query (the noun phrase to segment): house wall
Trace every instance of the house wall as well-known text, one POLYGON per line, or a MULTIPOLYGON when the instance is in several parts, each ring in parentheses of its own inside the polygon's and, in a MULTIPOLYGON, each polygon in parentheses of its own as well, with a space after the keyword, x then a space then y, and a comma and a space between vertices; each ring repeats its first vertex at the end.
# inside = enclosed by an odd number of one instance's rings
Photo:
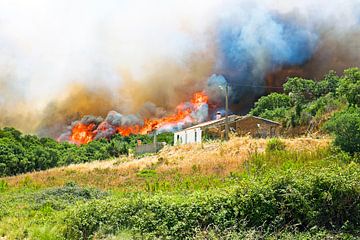
POLYGON ((185 131, 176 132, 174 135, 174 145, 182 144, 197 143, 201 143, 202 137, 202 132, 201 128, 193 128, 195 129, 183 130, 185 131))
MULTIPOLYGON (((243 136, 245 135, 249 135, 253 137, 272 137, 280 135, 280 125, 272 122, 250 116, 240 119, 235 119, 229 122, 229 128, 231 132, 236 131, 237 135, 243 136)), ((202 135, 211 138, 209 139, 223 138, 225 130, 225 125, 222 121, 220 124, 216 123, 209 125, 201 126, 194 128, 181 131, 174 133, 174 145, 181 144, 198 143, 202 143, 202 135)))
POLYGON ((280 127, 279 125, 272 123, 259 119, 249 117, 236 122, 236 130, 239 135, 250 135, 254 137, 269 137, 278 136, 280 127))
POLYGON ((164 144, 159 142, 155 144, 154 143, 138 145, 135 148, 135 153, 137 154, 154 153, 158 152, 160 150, 164 147, 164 144))

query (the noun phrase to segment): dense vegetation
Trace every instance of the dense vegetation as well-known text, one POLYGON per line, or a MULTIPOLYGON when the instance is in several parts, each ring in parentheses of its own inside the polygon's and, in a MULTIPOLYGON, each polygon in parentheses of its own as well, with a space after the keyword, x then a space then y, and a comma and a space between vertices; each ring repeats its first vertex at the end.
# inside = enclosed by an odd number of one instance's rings
MULTIPOLYGON (((213 181, 209 185, 208 176, 200 175, 196 177, 196 189, 190 190, 186 184, 179 185, 176 190, 164 187, 176 182, 176 179, 163 178, 160 182, 153 183, 159 187, 145 188, 141 192, 116 189, 107 192, 93 188, 81 187, 73 183, 47 189, 38 189, 33 181, 28 178, 17 187, 10 187, 3 181, 2 193, 0 197, 0 235, 6 233, 9 239, 195 239, 275 239, 279 238, 292 239, 322 239, 326 238, 345 239, 357 239, 360 233, 360 165, 350 156, 335 152, 331 149, 319 149, 313 152, 303 151, 291 151, 278 139, 269 141, 264 153, 253 152, 243 164, 243 170, 233 172, 226 176, 213 176, 213 181)), ((139 178, 156 178, 156 167, 149 171, 139 171, 139 178)), ((136 183, 128 182, 130 186, 136 183)))
POLYGON ((318 119, 324 114, 343 108, 348 105, 351 106, 359 106, 360 102, 360 68, 351 68, 344 71, 343 76, 337 76, 334 71, 330 71, 322 80, 318 81, 310 80, 297 77, 289 78, 283 86, 284 93, 273 93, 262 97, 255 103, 255 107, 251 110, 251 114, 283 122, 285 126, 297 126, 303 124, 307 124, 318 119))
MULTIPOLYGON (((143 143, 149 143, 153 141, 151 137, 146 135, 135 135, 127 137, 123 137, 120 135, 116 135, 110 140, 104 139, 93 141, 88 144, 79 146, 65 142, 60 143, 50 138, 40 138, 34 135, 24 135, 19 131, 13 128, 4 128, 0 130, 0 177, 5 176, 14 175, 31 171, 48 169, 53 167, 71 164, 81 163, 96 160, 101 160, 120 156, 118 155, 126 154, 135 147, 138 139, 142 140, 143 143)), ((164 134, 158 136, 158 141, 166 141, 171 143, 172 139, 171 134, 164 134)))
POLYGON ((250 113, 254 115, 278 121, 282 123, 285 127, 295 127, 300 126, 317 127, 327 120, 327 114, 331 117, 328 123, 326 123, 323 129, 335 135, 335 144, 345 151, 354 154, 360 151, 360 68, 350 68, 345 70, 343 76, 337 76, 334 71, 330 71, 322 80, 318 81, 310 80, 297 77, 291 78, 283 85, 284 93, 272 93, 259 99, 250 113), (338 112, 333 116, 333 112, 338 112))
POLYGON ((147 234, 149 238, 185 239, 194 237, 197 231, 210 228, 219 231, 225 231, 229 229, 236 231, 261 227, 267 231, 278 231, 287 226, 302 230, 315 227, 333 230, 353 231, 360 228, 360 191, 359 187, 360 175, 359 168, 351 165, 342 169, 333 166, 320 171, 314 169, 306 173, 295 170, 290 170, 277 175, 273 173, 269 179, 255 179, 251 181, 241 180, 239 187, 233 189, 229 188, 218 191, 203 192, 182 196, 168 196, 161 194, 151 197, 140 196, 129 198, 116 199, 101 201, 92 201, 71 211, 66 219, 66 226, 65 235, 67 239, 89 239, 96 231, 106 234, 129 229, 142 234, 147 234))

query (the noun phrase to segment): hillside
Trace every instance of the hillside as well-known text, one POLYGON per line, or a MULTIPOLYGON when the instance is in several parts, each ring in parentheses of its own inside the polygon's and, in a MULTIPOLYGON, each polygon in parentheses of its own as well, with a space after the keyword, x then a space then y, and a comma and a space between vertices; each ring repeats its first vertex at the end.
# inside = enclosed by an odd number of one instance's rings
POLYGON ((163 149, 160 153, 139 158, 123 156, 109 160, 77 164, 14 176, 0 179, 0 235, 5 239, 169 239, 321 239, 325 238, 342 239, 358 239, 359 233, 360 166, 351 157, 334 152, 330 146, 331 138, 318 139, 306 138, 284 139, 259 139, 232 137, 229 142, 213 141, 198 145, 170 146, 163 149))
MULTIPOLYGON (((101 161, 96 161, 80 164, 74 164, 64 167, 54 168, 49 170, 30 173, 4 178, 9 185, 13 187, 19 186, 25 181, 29 181, 39 187, 44 187, 61 186, 67 182, 72 181, 76 182, 81 185, 97 187, 105 189, 118 188, 125 188, 130 185, 133 186, 141 184, 139 174, 147 170, 155 171, 159 177, 170 179, 176 175, 185 176, 192 176, 194 172, 204 176, 226 177, 233 172, 238 172, 242 170, 244 162, 254 153, 264 153, 268 139, 254 139, 246 137, 234 137, 228 142, 213 141, 201 144, 178 146, 168 146, 155 155, 151 155, 138 158, 122 156, 111 160, 101 161)), ((297 138, 293 139, 283 139, 288 151, 311 152, 327 147, 332 139, 328 138, 316 139, 310 138, 297 138)))

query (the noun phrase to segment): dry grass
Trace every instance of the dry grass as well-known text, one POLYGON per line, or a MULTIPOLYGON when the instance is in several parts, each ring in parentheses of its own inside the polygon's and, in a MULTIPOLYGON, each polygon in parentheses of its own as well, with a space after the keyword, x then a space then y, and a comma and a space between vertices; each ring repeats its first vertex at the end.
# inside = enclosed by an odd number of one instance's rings
MULTIPOLYGON (((184 175, 191 175, 195 172, 204 175, 210 175, 225 176, 232 172, 240 171, 243 163, 251 153, 264 151, 268 140, 264 139, 254 139, 246 137, 235 137, 227 142, 221 142, 217 141, 201 144, 165 147, 159 154, 138 159, 127 157, 122 157, 114 160, 100 161, 96 161, 89 163, 72 165, 65 167, 56 168, 45 171, 35 172, 12 177, 4 178, 10 186, 21 186, 25 181, 29 181, 40 187, 59 186, 69 181, 74 181, 81 185, 93 186, 102 188, 135 187, 140 183, 137 173, 143 169, 155 169, 158 174, 164 176, 177 174, 184 175)), ((297 138, 295 139, 283 139, 286 145, 289 150, 304 151, 311 151, 328 146, 330 139, 297 138)))

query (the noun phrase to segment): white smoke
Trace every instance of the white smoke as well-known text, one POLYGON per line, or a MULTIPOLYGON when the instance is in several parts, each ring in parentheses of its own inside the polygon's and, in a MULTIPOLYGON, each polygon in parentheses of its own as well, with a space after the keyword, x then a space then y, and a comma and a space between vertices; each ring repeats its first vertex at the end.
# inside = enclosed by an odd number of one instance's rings
MULTIPOLYGON (((115 89, 124 84, 124 72, 129 73, 136 83, 154 69, 162 69, 158 65, 162 61, 174 62, 179 65, 185 65, 189 54, 198 51, 204 51, 216 56, 218 41, 215 36, 219 22, 226 22, 229 26, 247 24, 246 30, 248 41, 255 43, 247 47, 253 49, 252 54, 258 59, 267 60, 258 56, 265 56, 263 48, 259 47, 257 42, 249 39, 259 39, 256 35, 261 33, 269 42, 276 31, 281 33, 282 29, 275 25, 271 28, 255 29, 260 25, 266 25, 268 21, 267 14, 276 13, 287 19, 291 19, 308 32, 315 33, 320 37, 313 50, 326 49, 330 50, 329 59, 338 52, 346 52, 355 65, 360 63, 360 45, 359 34, 348 34, 360 32, 360 0, 318 0, 289 1, 273 0, 160 0, 156 1, 138 0, 128 0, 124 1, 112 0, 0 0, 0 105, 3 115, 10 115, 18 109, 35 112, 39 115, 51 101, 57 100, 65 97, 64 90, 71 83, 78 82, 94 88, 100 86, 115 89), (255 13, 265 13, 258 15, 251 15, 253 8, 255 13)), ((273 67, 268 61, 262 62, 254 62, 254 71, 265 72, 273 67)), ((11 124, 14 118, 7 118, 6 124, 11 124)), ((341 61, 341 68, 345 67, 348 61, 341 61)), ((189 76, 199 69, 189 69, 189 76)), ((0 126, 4 126, 4 120, 0 118, 0 126)), ((279 48, 288 46, 279 42, 279 48)), ((172 78, 163 80, 171 83, 172 78)), ((162 111, 157 108, 157 115, 162 111)))

